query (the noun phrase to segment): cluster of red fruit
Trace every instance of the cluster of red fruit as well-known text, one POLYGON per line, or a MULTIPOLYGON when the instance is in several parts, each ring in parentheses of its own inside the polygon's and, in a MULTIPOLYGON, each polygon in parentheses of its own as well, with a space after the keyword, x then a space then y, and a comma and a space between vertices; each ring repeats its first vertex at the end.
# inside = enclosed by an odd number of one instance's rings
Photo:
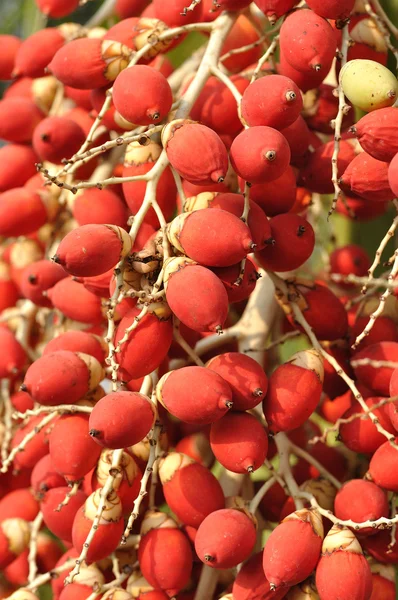
MULTIPOLYGON (((364 249, 353 244, 335 249, 321 270, 313 259, 315 246, 324 247, 313 209, 322 194, 334 194, 338 213, 368 221, 386 212, 398 193, 398 81, 386 66, 390 23, 379 6, 352 0, 308 0, 304 9, 294 0, 125 0, 117 0, 100 8, 102 23, 115 14, 121 21, 109 28, 71 23, 45 28, 23 40, 0 35, 0 80, 13 80, 0 103, 0 138, 8 143, 0 149, 0 370, 2 398, 0 501, 0 565, 4 573, 0 595, 15 600, 37 600, 39 587, 50 581, 54 600, 170 600, 281 600, 391 600, 396 597, 393 565, 398 563, 395 495, 398 489, 398 305, 393 281, 398 272, 397 251, 388 277, 373 280, 374 270, 398 223, 395 218, 372 266, 364 249), (182 43, 191 30, 208 36, 202 48, 174 70, 167 53, 182 43), (292 336, 309 337, 310 345, 281 362, 277 345, 292 336), (363 282, 371 286, 363 299, 358 293, 363 282), (338 434, 339 445, 331 444, 328 430, 338 434)), ((78 8, 78 0, 37 0, 38 9, 51 18, 63 18, 78 8)))

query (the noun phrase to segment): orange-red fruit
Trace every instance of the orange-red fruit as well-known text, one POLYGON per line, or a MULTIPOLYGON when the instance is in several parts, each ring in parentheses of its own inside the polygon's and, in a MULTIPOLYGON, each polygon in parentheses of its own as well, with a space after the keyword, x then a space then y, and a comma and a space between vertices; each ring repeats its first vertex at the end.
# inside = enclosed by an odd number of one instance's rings
POLYGON ((277 589, 295 585, 308 577, 318 562, 322 546, 323 532, 322 520, 319 514, 312 510, 303 509, 295 512, 284 519, 272 532, 265 545, 263 553, 263 567, 265 575, 272 587, 277 589))
POLYGON ((273 128, 264 126, 256 126, 245 130, 236 137, 233 142, 230 151, 230 159, 235 172, 244 180, 253 184, 270 182, 280 177, 289 165, 291 154, 289 145, 286 139, 280 132, 273 128))
POLYGON ((19 187, 3 192, 0 196, 0 235, 7 237, 16 237, 29 234, 34 232, 47 222, 48 216, 45 204, 38 194, 24 187, 19 187))
POLYGON ((117 0, 115 7, 115 14, 121 19, 125 19, 130 17, 139 16, 144 8, 148 5, 148 0, 117 0))
POLYGON ((29 532, 29 526, 27 522, 21 519, 10 519, 2 520, 0 527, 0 568, 3 569, 13 562, 16 558, 24 552, 29 545, 29 541, 30 537, 29 532))
POLYGON ((241 53, 235 53, 223 61, 224 67, 233 73, 239 73, 244 69, 258 60, 262 54, 262 48, 255 43, 260 39, 260 34, 257 28, 244 14, 240 14, 237 19, 227 37, 220 53, 225 54, 235 49, 249 46, 249 49, 241 53))
POLYGON ((20 518, 29 522, 35 519, 40 509, 38 502, 34 497, 31 489, 26 488, 22 488, 7 493, 0 501, 1 520, 12 518, 20 518))
POLYGON ((93 334, 77 330, 62 333, 48 342, 43 351, 43 356, 60 350, 65 350, 75 352, 81 352, 90 355, 97 359, 100 364, 103 364, 105 359, 105 350, 102 342, 100 338, 93 334))
POLYGON ((64 17, 68 15, 74 11, 79 5, 79 0, 35 0, 38 7, 46 16, 57 19, 64 17))
MULTIPOLYGON (((390 367, 375 367, 368 364, 353 367, 357 378, 366 386, 374 392, 384 396, 389 396, 390 387, 390 380, 394 370, 390 367)), ((367 359, 379 361, 387 361, 398 362, 398 343, 394 342, 382 341, 369 346, 355 354, 354 360, 367 359)))
POLYGON ((193 11, 188 12, 184 14, 184 9, 187 5, 183 2, 186 0, 171 0, 166 4, 161 0, 153 0, 152 5, 155 14, 154 16, 164 22, 170 27, 178 27, 200 20, 201 14, 200 6, 193 11))
POLYGON ((302 96, 298 87, 292 80, 282 75, 269 75, 253 82, 245 91, 242 98, 241 105, 242 117, 250 127, 255 126, 265 126, 272 127, 279 130, 287 127, 293 123, 298 118, 303 106, 302 96))
POLYGON ((128 213, 126 205, 120 197, 110 189, 99 190, 94 188, 92 189, 82 190, 75 198, 72 210, 73 216, 80 226, 91 224, 110 224, 125 228, 127 223, 128 213))
MULTIPOLYGON (((15 469, 28 469, 33 467, 37 462, 37 461, 48 453, 49 434, 52 428, 52 424, 48 424, 47 426, 41 428, 26 445, 23 452, 18 452, 13 462, 15 469)), ((14 435, 11 445, 12 448, 16 448, 23 440, 27 434, 34 432, 36 427, 40 428, 41 423, 44 417, 40 415, 35 417, 31 417, 26 423, 24 427, 20 427, 14 435)))
POLYGON ((267 431, 263 425, 255 417, 248 413, 242 412, 231 412, 212 424, 210 432, 210 441, 211 447, 216 458, 226 469, 236 473, 242 473, 253 472, 262 466, 266 458, 268 449, 268 438, 267 431))
POLYGON ((388 181, 392 191, 393 191, 394 196, 398 196, 398 152, 394 157, 390 163, 388 170, 388 181))
POLYGON ((187 120, 173 121, 162 131, 163 144, 171 164, 182 177, 193 184, 204 185, 221 182, 225 179, 228 168, 228 155, 224 144, 218 135, 211 129, 204 125, 187 120), (189 148, 195 148, 195 161, 193 161, 189 148))
POLYGON ((280 54, 279 63, 277 66, 278 73, 287 76, 295 82, 303 93, 313 89, 319 87, 327 75, 330 69, 330 65, 327 65, 318 71, 314 69, 305 70, 305 71, 296 69, 290 64, 281 48, 280 49, 280 54))
POLYGON ((314 231, 310 223, 304 218, 293 213, 288 213, 275 216, 270 220, 271 232, 271 241, 263 250, 256 254, 260 263, 264 268, 279 272, 289 271, 299 268, 312 254, 315 244, 315 236, 314 231))
POLYGON ((0 327, 0 345, 1 349, 0 368, 0 378, 14 378, 23 368, 27 360, 27 356, 25 350, 17 340, 12 332, 5 327, 0 327))
MULTIPOLYGON (((280 214, 289 212, 296 200, 296 176, 291 166, 288 166, 281 176, 273 181, 261 184, 255 184, 250 187, 250 198, 258 204, 263 210, 267 216, 272 217, 280 214)), ((240 187, 243 192, 244 186, 244 181, 240 179, 240 187)))
POLYGON ((61 116, 51 116, 42 120, 35 129, 32 140, 33 147, 35 151, 43 161, 49 161, 53 163, 61 163, 62 159, 67 159, 74 155, 84 143, 86 137, 81 127, 74 121, 68 118, 61 116))
MULTIPOLYGON (((300 185, 312 191, 323 194, 332 193, 334 189, 332 181, 332 157, 334 149, 334 141, 323 144, 315 149, 309 156, 305 166, 300 173, 300 185)), ((344 172, 355 158, 355 152, 353 147, 349 142, 342 140, 340 143, 340 148, 337 165, 339 174, 344 172)))
POLYGON ((229 385, 232 391, 232 398, 234 410, 242 411, 249 410, 258 405, 262 397, 267 393, 268 385, 268 379, 262 367, 252 358, 242 353, 236 352, 229 352, 216 356, 206 363, 207 368, 219 374, 229 385))
MULTIPOLYGON (((396 492, 398 491, 398 453, 395 447, 387 441, 382 443, 372 456, 369 466, 369 474, 373 482, 377 485, 389 491, 396 492)), ((395 438, 395 444, 397 444, 397 438, 395 438)), ((394 439, 392 435, 391 437, 392 441, 394 439)))
POLYGON ((232 303, 240 302, 247 299, 255 288, 258 278, 257 270, 256 266, 249 257, 246 262, 243 277, 241 273, 241 263, 238 263, 229 267, 212 268, 212 270, 221 281, 225 288, 227 293, 229 302, 232 303), (239 278, 241 284, 235 285, 239 278))
POLYGON ((289 15, 285 20, 281 28, 280 35, 280 42, 281 52, 292 67, 299 71, 309 71, 313 70, 318 71, 330 68, 335 55, 337 43, 334 31, 330 24, 311 10, 307 9, 299 9, 289 15))
POLYGON ((396 596, 396 588, 395 581, 389 579, 381 574, 375 573, 372 572, 372 594, 370 600, 395 600, 396 596))
POLYGON ((308 7, 312 9, 318 15, 327 19, 340 20, 344 20, 348 18, 354 7, 355 0, 309 0, 307 3, 308 7))
POLYGON ((341 183, 344 188, 354 193, 371 202, 386 202, 394 199, 395 195, 390 186, 389 181, 389 163, 377 160, 365 152, 360 152, 350 163, 344 172, 341 177, 341 183))
POLYGON ((220 375, 203 367, 192 366, 194 367, 185 367, 168 373, 162 377, 157 386, 156 391, 159 402, 173 415, 185 422, 200 425, 210 424, 221 418, 229 409, 232 405, 232 391, 227 382, 220 375))
MULTIPOLYGON (((334 94, 334 86, 324 83, 322 83, 315 92, 315 97, 314 104, 311 104, 310 114, 305 114, 305 119, 310 129, 323 133, 332 134, 334 130, 331 126, 330 123, 336 116, 338 108, 338 99, 334 94)), ((353 110, 350 110, 348 114, 344 116, 342 126, 342 131, 345 131, 349 126, 353 124, 353 110)))
MULTIPOLYGON (((351 520, 358 524, 368 520, 376 520, 382 517, 388 517, 389 513, 389 505, 386 493, 379 487, 372 482, 359 479, 354 479, 344 484, 337 493, 334 503, 334 512, 337 518, 343 520, 351 520)), ((358 534, 373 534, 378 532, 374 528, 368 527, 369 528, 359 530, 358 534)))
MULTIPOLYGON (((367 253, 361 246, 354 244, 349 244, 333 251, 330 257, 330 264, 331 272, 346 275, 352 274, 361 277, 366 275, 370 266, 370 261, 367 253)), ((340 286, 342 284, 338 282, 340 286)))
POLYGON ((305 163, 307 159, 309 147, 313 141, 313 135, 307 126, 306 122, 300 114, 299 117, 290 125, 280 130, 288 142, 291 152, 291 162, 294 166, 301 167, 302 163, 305 163))
POLYGON ((66 495, 70 492, 70 488, 66 486, 49 489, 45 494, 40 506, 43 516, 44 523, 52 533, 61 539, 68 542, 72 542, 72 527, 75 516, 78 510, 84 503, 86 499, 86 495, 82 490, 78 490, 77 493, 70 498, 68 504, 62 507, 60 511, 57 511, 59 504, 65 500, 66 495))
POLYGON ((0 37, 0 80, 4 81, 12 79, 12 75, 14 67, 15 60, 17 52, 23 42, 18 37, 11 35, 2 34, 0 37))
POLYGON ((208 515, 217 510, 224 508, 225 502, 223 491, 216 477, 204 466, 187 457, 186 455, 175 452, 168 455, 162 459, 158 469, 166 502, 177 517, 184 524, 197 528, 208 515))
POLYGON ((360 119, 349 131, 353 133, 360 143, 363 149, 374 158, 380 161, 390 162, 398 151, 398 110, 393 107, 387 107, 367 114, 360 119))
POLYGON ((22 97, 11 97, 0 100, 0 139, 10 142, 19 143, 30 142, 36 127, 45 116, 32 100, 22 97))
POLYGON ((287 590, 283 588, 279 590, 272 591, 270 585, 265 576, 262 565, 262 552, 258 552, 252 556, 244 564, 237 575, 233 584, 232 591, 234 600, 255 600, 256 596, 264 600, 281 600, 286 594, 287 590))
POLYGON ((57 282, 67 277, 67 274, 61 266, 48 260, 40 260, 28 265, 22 272, 20 280, 20 288, 24 297, 30 300, 39 306, 48 307, 52 306, 50 301, 43 293, 54 286, 57 282))
POLYGON ((65 44, 66 36, 62 32, 62 28, 53 28, 49 27, 36 32, 24 40, 17 53, 15 63, 14 76, 26 76, 34 78, 44 76, 46 67, 50 62, 57 51, 65 44))
MULTIPOLYGON (((350 422, 342 424, 340 428, 340 433, 342 440, 347 447, 353 451, 366 454, 371 454, 377 450, 384 442, 386 438, 382 433, 378 432, 376 426, 368 416, 364 418, 357 418, 350 422)), ((381 425, 390 432, 393 438, 394 433, 394 429, 391 424, 388 413, 387 407, 383 406, 372 411, 375 415, 381 425)), ((364 411, 356 402, 343 416, 348 418, 355 414, 359 414, 364 411)), ((378 397, 370 397, 365 400, 366 405, 370 408, 376 404, 379 404, 382 398, 378 397)))
POLYGON ((61 474, 57 472, 53 464, 50 454, 46 454, 36 463, 32 471, 31 478, 31 485, 37 497, 44 497, 46 492, 53 488, 65 486, 65 479, 61 474))
POLYGON ((165 119, 171 108, 173 97, 170 86, 166 78, 158 71, 152 67, 143 65, 135 65, 119 73, 115 81, 113 89, 113 100, 116 110, 128 121, 137 125, 147 125, 159 123, 165 119))
POLYGON ((255 3, 265 15, 269 18, 271 22, 274 22, 282 16, 292 9, 297 2, 296 0, 256 0, 255 3))
POLYGON ((67 586, 63 588, 59 596, 59 600, 87 600, 93 592, 93 588, 92 586, 79 583, 72 583, 67 586))
POLYGON ((206 517, 199 527, 195 539, 195 549, 198 556, 202 562, 213 568, 222 569, 232 568, 249 557, 254 547, 256 539, 256 529, 253 520, 242 511, 232 508, 230 509, 223 509, 215 511, 206 517))
POLYGON ((0 192, 6 191, 12 188, 23 186, 28 180, 35 175, 36 171, 35 164, 38 160, 37 156, 32 148, 28 146, 17 144, 9 144, 0 148, 0 192))
POLYGON ((83 284, 76 281, 72 277, 68 277, 56 283, 54 287, 48 290, 47 294, 53 306, 61 312, 67 317, 82 323, 99 324, 103 321, 101 298, 88 290, 83 284))

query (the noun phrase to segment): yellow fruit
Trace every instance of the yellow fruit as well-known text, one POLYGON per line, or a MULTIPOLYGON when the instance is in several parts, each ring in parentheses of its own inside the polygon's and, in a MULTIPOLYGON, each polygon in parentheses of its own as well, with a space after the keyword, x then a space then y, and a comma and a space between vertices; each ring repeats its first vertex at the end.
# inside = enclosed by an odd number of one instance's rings
POLYGON ((393 105, 397 97, 398 91, 398 83, 397 79, 392 72, 382 65, 372 60, 358 59, 347 62, 340 73, 340 83, 345 95, 352 104, 366 112, 370 112, 382 108, 388 107, 393 105))

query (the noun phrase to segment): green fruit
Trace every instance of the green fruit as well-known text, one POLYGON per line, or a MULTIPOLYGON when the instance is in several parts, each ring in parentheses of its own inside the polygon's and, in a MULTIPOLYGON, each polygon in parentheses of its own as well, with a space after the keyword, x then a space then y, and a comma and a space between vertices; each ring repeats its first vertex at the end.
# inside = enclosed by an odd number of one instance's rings
POLYGON ((356 59, 346 63, 340 73, 340 83, 345 95, 352 104, 366 112, 370 112, 382 108, 392 106, 395 102, 398 92, 398 83, 397 79, 392 72, 382 65, 372 60, 356 59))

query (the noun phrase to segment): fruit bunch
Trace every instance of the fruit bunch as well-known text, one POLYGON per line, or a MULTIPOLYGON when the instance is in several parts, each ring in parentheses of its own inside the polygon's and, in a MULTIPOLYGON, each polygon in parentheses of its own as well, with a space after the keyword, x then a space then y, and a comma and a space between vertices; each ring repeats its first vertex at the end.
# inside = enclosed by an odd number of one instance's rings
POLYGON ((335 211, 344 220, 370 221, 398 208, 398 80, 386 64, 397 28, 377 2, 308 0, 305 6, 293 0, 118 0, 104 3, 85 25, 78 24, 78 1, 36 0, 37 9, 55 22, 24 39, 0 34, 0 79, 8 83, 0 105, 0 303, 0 533, 1 599, 38 600, 47 585, 54 600, 228 600, 391 600, 396 596, 398 459, 398 250, 393 250, 380 275, 381 258, 398 225, 394 216, 373 260, 360 244, 335 244, 335 211), (202 47, 192 54, 185 40, 200 31, 202 47))

